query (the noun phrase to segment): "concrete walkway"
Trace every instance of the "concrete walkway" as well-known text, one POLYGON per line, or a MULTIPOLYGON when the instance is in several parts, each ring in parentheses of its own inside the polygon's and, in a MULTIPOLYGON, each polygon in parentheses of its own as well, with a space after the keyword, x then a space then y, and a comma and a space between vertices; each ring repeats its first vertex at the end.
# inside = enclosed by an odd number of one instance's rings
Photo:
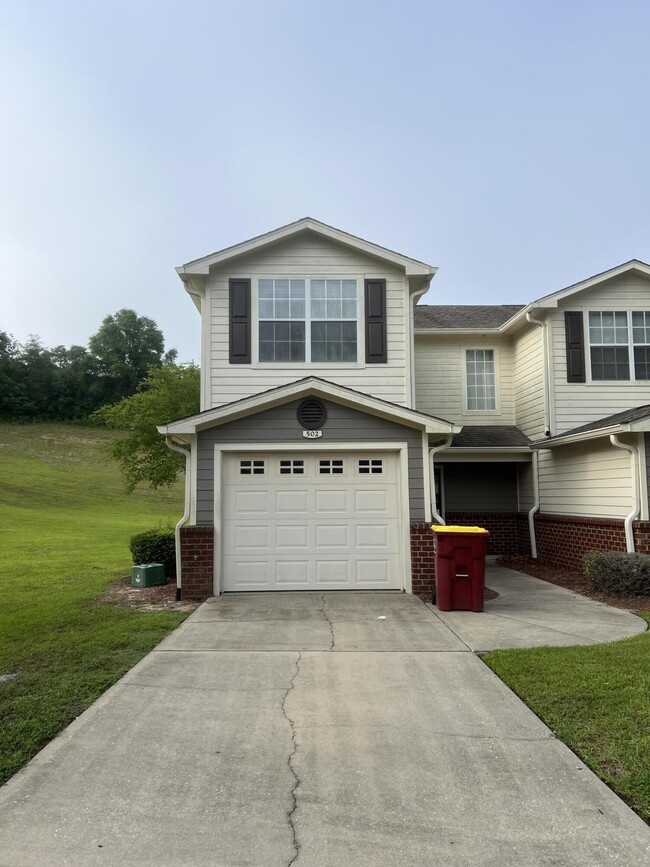
POLYGON ((439 614, 413 597, 382 593, 260 594, 222 598, 205 604, 0 790, 0 865, 187 865, 337 867, 419 867, 423 865, 548 865, 645 867, 650 857, 650 829, 580 762, 470 650, 511 641, 520 647, 530 626, 531 643, 584 643, 641 631, 642 621, 524 576, 491 571, 487 583, 503 595, 488 604, 488 614, 439 614))

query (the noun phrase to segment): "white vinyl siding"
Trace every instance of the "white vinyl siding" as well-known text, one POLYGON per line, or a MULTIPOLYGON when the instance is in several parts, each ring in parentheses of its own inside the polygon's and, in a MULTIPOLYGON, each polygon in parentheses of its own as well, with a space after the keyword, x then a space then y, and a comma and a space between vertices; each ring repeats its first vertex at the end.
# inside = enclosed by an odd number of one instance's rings
MULTIPOLYGON (((650 310, 650 280, 638 274, 629 274, 608 281, 605 285, 579 293, 564 300, 558 309, 550 312, 548 325, 551 329, 553 398, 554 404, 555 426, 554 433, 562 433, 573 428, 633 407, 650 403, 650 383, 646 381, 592 381, 584 383, 568 383, 566 377, 566 356, 564 314, 565 310, 588 312, 600 310, 619 310, 641 311, 650 310)), ((590 368, 588 332, 585 328, 585 361, 588 372, 590 368)))
POLYGON ((410 388, 406 354, 408 315, 408 282, 401 270, 389 264, 317 236, 304 236, 283 241, 212 269, 206 283, 210 321, 210 342, 208 382, 206 386, 210 399, 210 406, 214 407, 288 383, 311 374, 401 405, 408 405, 410 401, 410 388), (230 365, 228 354, 228 277, 243 277, 251 279, 253 309, 252 338, 255 345, 259 328, 256 303, 257 287, 259 279, 356 279, 358 287, 359 345, 363 347, 363 287, 365 278, 386 278, 387 338, 388 360, 386 364, 367 364, 361 351, 357 362, 327 362, 307 364, 255 363, 248 365, 230 365))
POLYGON ((528 436, 533 439, 544 436, 544 365, 542 327, 534 325, 522 333, 518 334, 514 341, 513 350, 515 404, 515 424, 528 436))
POLYGON ((539 479, 541 512, 579 516, 596 516, 616 518, 623 518, 631 511, 633 503, 630 454, 611 445, 608 439, 572 445, 539 452, 539 479))
POLYGON ((512 352, 509 340, 495 335, 488 337, 469 340, 466 335, 417 334, 415 340, 415 381, 416 409, 456 422, 471 425, 514 425, 513 371, 512 352), (465 386, 465 352, 466 348, 479 349, 495 349, 496 380, 498 399, 496 411, 471 412, 467 410, 464 398, 465 386))

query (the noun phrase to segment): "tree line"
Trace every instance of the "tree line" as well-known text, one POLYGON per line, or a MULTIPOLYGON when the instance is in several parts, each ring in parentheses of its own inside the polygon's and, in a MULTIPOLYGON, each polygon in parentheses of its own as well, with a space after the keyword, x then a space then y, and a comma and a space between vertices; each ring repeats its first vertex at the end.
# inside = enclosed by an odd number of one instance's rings
POLYGON ((88 347, 78 345, 46 348, 37 337, 31 337, 22 345, 6 332, 0 331, 0 420, 39 420, 84 421, 102 407, 114 404, 135 394, 151 370, 162 366, 173 367, 177 354, 175 349, 165 350, 163 334, 154 321, 129 309, 124 309, 105 317, 96 333, 89 339, 88 347))

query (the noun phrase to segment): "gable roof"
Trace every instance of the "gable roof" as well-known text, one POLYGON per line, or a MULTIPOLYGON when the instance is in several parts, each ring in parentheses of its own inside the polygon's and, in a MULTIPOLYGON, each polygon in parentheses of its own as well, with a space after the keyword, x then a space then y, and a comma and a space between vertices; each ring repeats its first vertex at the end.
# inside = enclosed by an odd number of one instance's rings
POLYGON ((416 330, 490 330, 497 329, 522 309, 525 305, 417 305, 414 311, 414 325, 416 330))
POLYGON ((383 247, 309 217, 305 217, 296 221, 263 234, 191 261, 177 268, 177 273, 182 277, 192 275, 208 275, 210 267, 304 232, 310 232, 404 268, 406 276, 422 276, 431 279, 438 269, 428 264, 383 247))
POLYGON ((636 407, 614 414, 599 419, 572 429, 561 434, 542 440, 538 440, 532 443, 531 447, 536 449, 553 447, 557 445, 562 445, 612 434, 650 430, 650 404, 636 407))
POLYGON ((210 409, 188 417, 172 421, 157 427, 158 432, 168 436, 193 434, 201 430, 254 414, 305 396, 315 396, 331 400, 369 414, 392 420, 404 425, 420 429, 427 433, 457 434, 461 428, 450 421, 430 415, 312 376, 210 409))

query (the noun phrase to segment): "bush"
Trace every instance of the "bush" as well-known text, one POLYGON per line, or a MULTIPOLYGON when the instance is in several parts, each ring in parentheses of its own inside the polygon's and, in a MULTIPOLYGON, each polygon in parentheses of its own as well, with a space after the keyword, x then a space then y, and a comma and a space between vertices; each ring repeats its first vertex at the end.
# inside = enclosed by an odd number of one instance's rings
POLYGON ((650 595, 650 556, 644 554, 602 551, 591 551, 585 555, 584 561, 586 574, 595 588, 601 591, 624 595, 650 595))
POLYGON ((135 565, 150 563, 159 563, 164 565, 166 577, 175 577, 176 573, 175 546, 175 538, 174 531, 170 529, 152 529, 132 536, 130 540, 130 549, 135 565))

